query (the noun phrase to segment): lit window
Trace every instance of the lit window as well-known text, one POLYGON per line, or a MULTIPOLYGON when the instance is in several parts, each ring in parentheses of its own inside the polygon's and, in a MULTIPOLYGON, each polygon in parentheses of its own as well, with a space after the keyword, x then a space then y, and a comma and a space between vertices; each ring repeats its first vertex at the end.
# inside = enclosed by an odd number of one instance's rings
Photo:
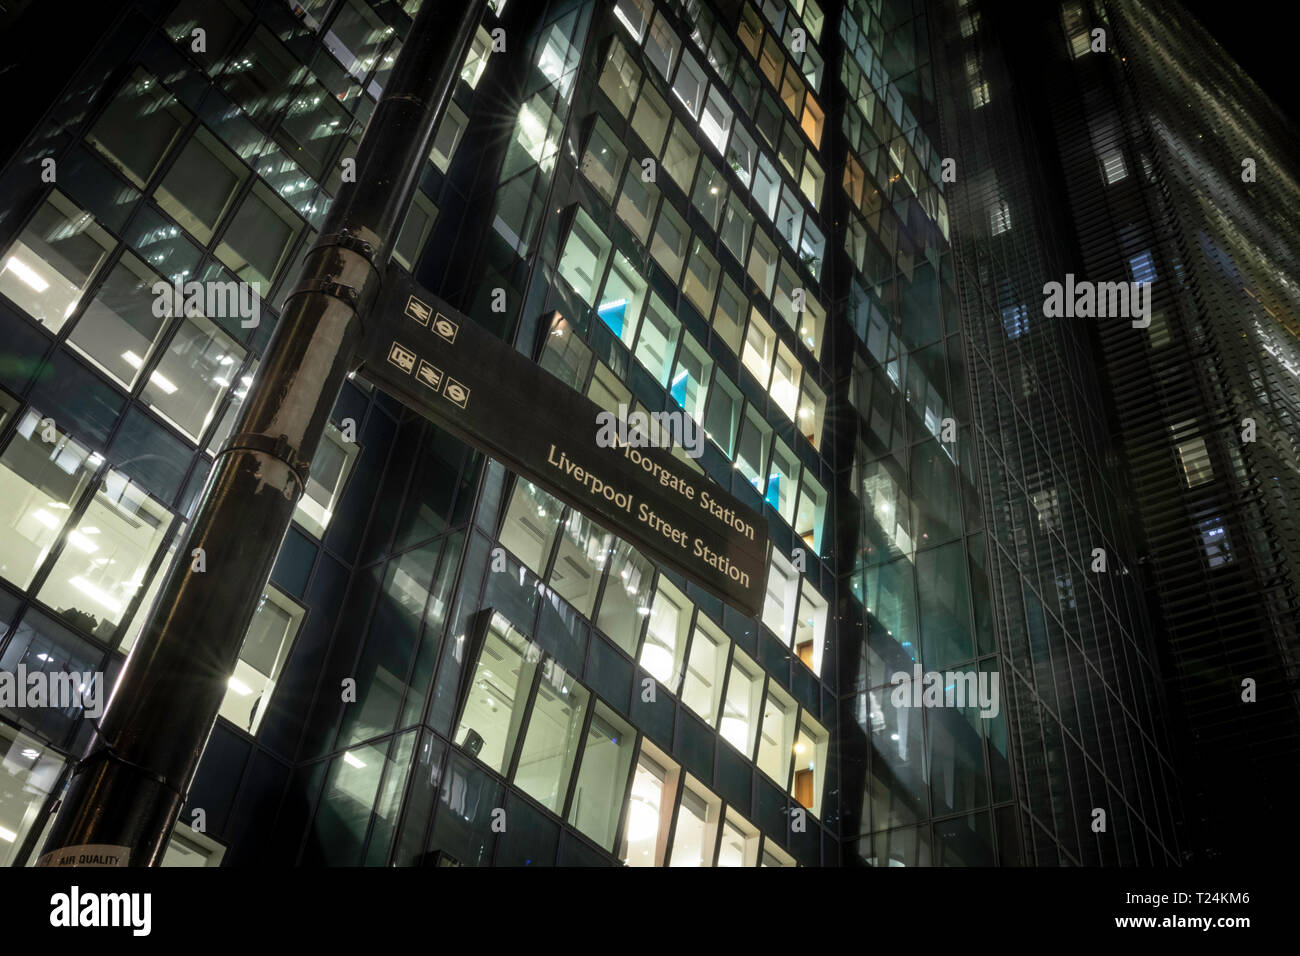
POLYGON ((634 341, 647 291, 646 280, 622 253, 616 253, 597 308, 597 315, 614 334, 630 348, 634 341))
POLYGON ((682 283, 682 290, 703 316, 709 315, 715 293, 719 284, 720 268, 717 261, 707 249, 702 240, 696 239, 693 243, 689 261, 682 283))
POLYGON ((797 425, 801 434, 816 449, 820 449, 827 401, 824 391, 812 380, 811 376, 805 376, 798 411, 797 425))
POLYGON ((754 180, 754 172, 757 153, 757 148, 752 138, 748 134, 743 127, 737 126, 727 150, 727 162, 746 188, 750 188, 754 180))
POLYGON ((1146 283, 1154 282, 1157 277, 1153 256, 1150 251, 1145 251, 1128 259, 1133 282, 1146 283))
POLYGON ((770 868, 793 868, 797 865, 794 859, 769 839, 764 846, 760 866, 770 868))
POLYGON ((681 695, 682 701, 711 726, 717 719, 728 652, 730 643, 719 627, 701 612, 697 616, 681 695))
POLYGON ((341 431, 331 422, 327 426, 311 465, 309 479, 303 496, 299 499, 294 516, 298 523, 317 537, 323 537, 339 500, 358 451, 357 444, 345 440, 341 431))
POLYGON ((719 734, 747 757, 752 757, 762 690, 763 672, 755 663, 738 650, 734 651, 727 684, 721 718, 718 726, 719 734))
POLYGON ((681 326, 680 321, 659 297, 652 293, 649 302, 636 348, 635 356, 662 387, 667 387, 673 359, 681 326))
POLYGON ((668 845, 668 837, 680 769, 648 740, 644 740, 634 773, 628 804, 624 836, 621 844, 619 857, 628 867, 664 866, 668 845))
POLYGON ((707 83, 704 69, 696 63, 688 53, 683 58, 673 84, 673 92, 676 97, 686 108, 692 118, 698 120, 704 103, 704 97, 707 83))
POLYGON ((595 225, 585 211, 579 208, 560 260, 558 272, 588 305, 595 304, 595 296, 610 250, 610 243, 595 225))
POLYGON ((644 35, 647 22, 653 9, 652 0, 617 0, 615 7, 615 15, 632 36, 635 41, 639 44, 644 35))
MULTIPOLYGON (((1200 436, 1175 443, 1175 447, 1187 486, 1193 488, 1213 480, 1214 473, 1205 441, 1200 436)), ((1193 421, 1187 421, 1171 427, 1171 431, 1176 435, 1195 425, 1193 421)))
POLYGON ((689 228, 684 220, 676 212, 671 205, 665 203, 658 218, 650 247, 651 256, 664 270, 675 284, 680 280, 687 255, 687 245, 691 235, 689 228))
POLYGON ((650 605, 652 593, 651 583, 654 573, 654 566, 630 545, 617 538, 596 622, 597 628, 630 655, 635 653, 643 622, 651 614, 650 605))
POLYGON ((75 311, 90 280, 116 242, 95 223, 93 217, 56 190, 39 208, 32 220, 6 252, 0 262, 0 292, 31 317, 56 334, 75 311))
POLYGON ((789 776, 796 726, 797 707, 793 698, 769 679, 767 697, 764 705, 757 760, 757 766, 783 788, 789 776))
POLYGON ((771 471, 769 476, 764 500, 789 524, 793 524, 795 509, 795 494, 800 468, 799 460, 779 437, 774 443, 771 471))
POLYGON ((1099 158, 1102 166, 1106 184, 1110 185, 1127 177, 1128 173, 1122 149, 1112 148, 1100 154, 1099 158))
POLYGON ((732 808, 728 807, 726 813, 718 854, 718 867, 753 867, 757 865, 760 839, 760 834, 757 828, 750 824, 732 808))
POLYGON ((113 377, 126 389, 132 389, 163 330, 173 302, 169 294, 163 298, 166 316, 156 316, 153 311, 157 300, 152 291, 153 284, 163 280, 136 256, 126 251, 108 275, 102 287, 88 304, 69 338, 69 344, 94 365, 113 377))
POLYGON ((1029 328, 1027 307, 1023 304, 1003 308, 1001 312, 1004 330, 1009 339, 1016 339, 1029 328))
POLYGON ((682 796, 678 810, 669 867, 707 867, 712 865, 717 831, 721 815, 721 800, 712 794, 700 783, 688 774, 684 782, 682 796))
POLYGON ((1222 566, 1233 561, 1230 544, 1224 522, 1221 517, 1216 516, 1199 522, 1197 528, 1206 557, 1211 568, 1222 566))
POLYGON ((827 601, 805 579, 801 586, 801 596, 794 637, 794 647, 797 657, 816 674, 820 674, 824 648, 824 639, 828 609, 827 601))
MULTIPOLYGON (((546 660, 528 720, 528 725, 513 782, 554 814, 561 812, 580 749, 583 724, 590 699, 589 693, 570 675, 551 660, 546 660)), ((471 697, 481 690, 490 692, 493 687, 501 694, 500 685, 490 683, 499 677, 494 671, 492 676, 482 678, 489 687, 470 689, 471 697)), ((526 687, 521 687, 518 692, 527 693, 526 687)), ((503 702, 502 709, 509 709, 503 702)))
POLYGON ((568 814, 569 822, 608 852, 613 852, 619 818, 635 748, 635 734, 630 726, 602 703, 598 702, 586 739, 574 794, 568 814))
POLYGON ((776 245, 763 233, 756 231, 749 258, 747 272, 765 296, 771 296, 779 261, 776 245))
POLYGON ((765 601, 762 614, 762 622, 788 647, 792 638, 799 584, 799 576, 792 564, 779 554, 774 553, 769 568, 765 601))
POLYGON ((622 190, 616 208, 619 216, 642 244, 649 243, 651 226, 662 194, 657 186, 643 180, 641 167, 633 161, 628 167, 623 180, 622 190))
POLYGON ((997 235, 1009 231, 1011 227, 1011 220, 1009 206, 1005 200, 999 199, 990 205, 989 212, 991 235, 997 235))
POLYGON ((827 499, 827 491, 809 474, 805 472, 794 525, 795 533, 813 553, 818 555, 822 554, 822 535, 827 499))
POLYGON ((93 146, 137 187, 143 189, 190 120, 190 115, 156 78, 137 67, 87 136, 87 143, 93 146))
POLYGON ((713 328, 718 337, 736 354, 740 354, 745 312, 747 302, 741 289, 725 272, 721 278, 721 285, 713 315, 713 328))
POLYGON ((681 41, 676 35, 664 14, 661 12, 656 15, 645 41, 645 53, 652 65, 667 79, 671 76, 676 57, 681 47, 681 41))
POLYGON ((752 405, 747 405, 745 412, 745 419, 736 451, 735 466, 745 479, 750 482, 759 493, 763 495, 767 480, 767 464, 772 433, 772 429, 752 405))
POLYGON ((728 187, 724 176, 710 161, 704 159, 699 177, 696 180, 692 201, 711 229, 718 230, 723 209, 727 199, 728 187))
POLYGON ((729 460, 732 456, 738 428, 742 403, 738 389, 734 386, 720 370, 715 370, 704 426, 707 438, 711 439, 729 460))
POLYGON ((666 101, 656 93, 650 84, 646 84, 643 88, 632 119, 632 127, 649 148, 652 154, 658 155, 661 151, 668 128, 671 111, 666 101))
POLYGON ((771 385, 769 391, 776 406, 792 420, 796 419, 800 381, 802 374, 802 369, 794 355, 782 341, 778 346, 771 385))
POLYGON ((700 122, 702 132, 720 155, 726 147, 728 135, 732 126, 734 115, 717 86, 712 86, 709 92, 700 122))
POLYGON ((150 563, 160 547, 173 515, 123 474, 109 470, 76 527, 68 532, 66 544, 40 591, 38 598, 65 618, 76 618, 86 631, 108 644, 137 592, 141 588, 150 563))
POLYGON ((449 103, 445 114, 438 127, 430 153, 429 158, 437 169, 446 174, 468 122, 466 114, 453 103, 449 103))
POLYGON ((623 116, 627 117, 636 99, 636 94, 641 78, 641 71, 622 44, 616 41, 612 45, 598 83, 599 88, 604 92, 623 116))
POLYGON ((613 205, 618 186, 618 178, 628 151, 615 136, 606 123, 598 117, 595 122, 581 162, 581 172, 594 186, 607 203, 613 205))
POLYGON ((306 611, 273 587, 269 587, 261 599, 245 637, 234 672, 229 678, 226 695, 218 713, 240 729, 255 735, 269 705, 274 689, 306 611))
POLYGON ((671 693, 676 693, 690 625, 691 605, 680 591, 665 579, 661 578, 651 608, 649 623, 638 659, 642 667, 671 693))
POLYGON ((475 35, 460 74, 460 78, 468 84, 471 89, 475 89, 482 75, 492 51, 492 39, 490 35, 481 25, 475 35))
POLYGON ((742 362, 747 370, 756 378, 761 386, 766 388, 770 379, 773 362, 775 357, 776 337, 770 326, 762 319, 756 309, 751 309, 750 322, 746 335, 744 349, 742 355, 742 362))
POLYGON ((0 721, 0 753, 4 754, 0 766, 0 792, 5 796, 0 802, 0 866, 8 867, 25 863, 15 857, 33 828, 41 823, 46 803, 60 781, 65 761, 41 740, 0 721))
POLYGON ((674 121, 663 156, 663 169, 669 176, 684 192, 689 194, 693 177, 700 154, 699 148, 686 126, 679 119, 674 121))
POLYGON ((513 755, 527 697, 536 668, 538 655, 522 635, 500 614, 493 614, 485 635, 455 734, 455 742, 478 760, 499 773, 506 773, 513 755))
MULTIPOLYGON (((229 336, 206 318, 196 315, 181 322, 156 367, 149 375, 141 397, 150 407, 196 443, 211 424, 223 396, 233 385, 246 353, 229 336)), ((238 383, 245 388, 252 382, 251 375, 244 375, 238 383)), ((128 362, 144 361, 133 356, 124 356, 128 362)))

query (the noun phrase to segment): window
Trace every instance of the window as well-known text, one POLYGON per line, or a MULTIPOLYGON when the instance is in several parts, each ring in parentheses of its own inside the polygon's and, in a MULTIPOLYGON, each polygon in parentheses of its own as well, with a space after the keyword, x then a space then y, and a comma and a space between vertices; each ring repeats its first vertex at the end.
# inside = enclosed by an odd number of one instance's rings
POLYGON ((774 843, 769 840, 765 844, 762 855, 761 867, 776 868, 792 868, 797 866, 796 862, 789 854, 782 850, 774 843))
POLYGON ((736 454, 735 466, 761 495, 764 491, 767 479, 766 468, 772 430, 751 404, 746 408, 745 420, 736 454))
POLYGON ((769 33, 765 39, 758 59, 760 70, 774 88, 780 89, 784 62, 784 56, 781 51, 780 43, 776 35, 769 33))
POLYGON ((424 192, 417 189, 414 195, 401 229, 393 255, 395 260, 409 271, 414 271, 437 214, 437 208, 424 192))
POLYGON ((340 498, 348 475, 354 462, 358 450, 356 444, 345 440, 341 431, 331 422, 327 425, 316 453, 312 461, 307 486, 295 509, 294 519, 315 536, 322 538, 332 516, 333 510, 340 498))
POLYGON ((791 643, 799 584, 799 576, 792 565, 780 554, 773 554, 769 569, 762 622, 788 647, 791 643))
POLYGON ((738 176, 745 187, 750 188, 753 181, 757 152, 757 148, 753 140, 743 127, 737 126, 727 149, 726 157, 729 166, 738 176))
POLYGON ((727 274, 722 274, 720 288, 713 316, 713 327, 715 332, 731 351, 740 355, 745 312, 747 301, 738 285, 727 274))
POLYGON ((627 117, 636 99, 636 94, 641 78, 641 71, 622 44, 616 40, 611 46, 610 52, 598 82, 600 88, 623 116, 627 117))
POLYGON ((766 388, 770 379, 776 348, 776 335, 755 309, 751 309, 749 326, 747 330, 742 358, 743 365, 757 380, 762 387, 766 388))
POLYGON ((798 614, 795 624, 794 648, 799 659, 816 674, 820 674, 824 647, 824 638, 828 604, 806 579, 801 586, 801 596, 798 614))
POLYGON ((637 867, 663 866, 668 848, 668 836, 679 774, 679 768, 650 742, 644 739, 633 778, 624 833, 619 856, 626 865, 637 867))
POLYGON ((696 423, 704 421, 704 411, 710 376, 714 362, 706 351, 690 334, 686 332, 678 357, 669 391, 672 398, 696 423))
POLYGON ((785 108, 797 119, 803 115, 803 108, 806 88, 797 68, 793 63, 786 63, 780 96, 785 108))
POLYGON ((465 113, 453 103, 448 103, 446 112, 439 124, 429 156, 430 162, 445 175, 469 121, 465 113))
POLYGON ((678 54, 681 48, 681 43, 664 14, 660 12, 655 17, 645 41, 644 49, 648 60, 666 79, 670 77, 678 54))
MULTIPOLYGON (((214 417, 220 401, 244 358, 244 350, 214 324, 202 316, 186 317, 179 325, 167 349, 145 385, 142 398, 148 405, 195 442, 199 441, 214 417)), ((136 357, 124 355, 125 360, 134 364, 136 357)))
POLYGON ((800 720, 798 737, 794 746, 794 773, 790 793, 800 805, 808 809, 814 817, 820 818, 829 736, 819 723, 805 713, 800 720))
MULTIPOLYGON (((27 587, 65 527, 72 509, 103 459, 98 453, 92 454, 51 422, 42 423, 42 415, 30 408, 18 423, 0 462, 0 517, 8 531, 0 540, 0 575, 19 588, 27 587)), ((79 537, 69 541, 69 547, 77 548, 79 537)))
POLYGON ((455 742, 478 760, 499 773, 505 774, 514 751, 525 703, 536 667, 537 650, 529 646, 525 638, 499 614, 493 614, 483 642, 455 736, 455 742))
POLYGON ((617 213, 641 243, 648 244, 652 222, 661 197, 660 189, 652 183, 643 182, 641 166, 633 161, 628 167, 623 182, 622 189, 616 209, 617 213))
POLYGON ((774 443, 771 474, 769 476, 765 500, 788 523, 794 523, 795 490, 800 468, 798 459, 779 437, 774 443))
POLYGON ((747 272, 765 296, 770 296, 772 291, 778 266, 778 257, 776 245, 763 233, 756 230, 749 258, 747 272))
POLYGON ((124 653, 128 653, 143 630, 148 618, 148 613, 157 597, 167 573, 173 562, 186 530, 186 521, 180 521, 173 535, 167 553, 144 593, 137 606, 136 610, 127 627, 118 649, 124 653))
POLYGON ((720 155, 725 148, 728 136, 732 126, 734 113, 717 86, 712 86, 709 92, 700 122, 702 132, 720 155))
POLYGON ((120 472, 108 471, 75 529, 68 532, 66 544, 39 593, 39 599, 67 620, 76 620, 85 631, 109 644, 133 597, 142 585, 149 566, 161 544, 171 521, 171 513, 120 472))
POLYGON ((559 145, 563 123, 552 109, 548 97, 539 92, 534 94, 521 105, 498 181, 505 182, 520 173, 537 166, 545 173, 550 173, 553 168, 559 145))
POLYGON ((248 170, 238 158, 223 146, 205 128, 200 127, 185 144, 179 156, 155 191, 155 199, 160 207, 204 245, 211 240, 218 223, 231 206, 248 170))
POLYGON ((613 205, 618 186, 618 177, 627 156, 627 150, 614 135, 606 123, 597 117, 581 163, 581 172, 595 187, 597 191, 608 204, 613 205))
POLYGON ((624 344, 630 347, 634 342, 647 291, 647 283, 645 279, 622 253, 616 252, 597 309, 597 315, 624 344))
POLYGON ((794 525, 795 534, 816 554, 822 554, 822 535, 827 497, 825 489, 809 473, 805 472, 794 525))
POLYGON ((492 39, 487 30, 480 26, 476 33, 461 70, 460 77, 471 89, 475 89, 486 67, 486 63, 492 52, 492 39))
POLYGON ((742 406, 742 400, 739 391, 720 370, 715 370, 713 385, 710 391, 708 408, 704 422, 705 431, 708 438, 713 441, 729 460, 733 456, 742 406))
POLYGON ((703 106, 706 85, 706 75, 704 69, 687 53, 683 58, 673 85, 673 93, 694 119, 698 120, 703 106))
POLYGON ((719 847, 717 866, 722 867, 753 867, 757 865, 760 836, 758 829, 747 822, 729 806, 727 810, 719 847))
POLYGON ((523 479, 516 482, 508 510, 499 535, 499 542, 539 577, 545 574, 563 508, 552 496, 523 479))
POLYGON ((1101 164, 1106 184, 1109 185, 1126 178, 1128 174, 1122 150, 1117 147, 1105 150, 1099 154, 1099 160, 1101 164))
MULTIPOLYGON (((1205 441, 1199 436, 1176 443, 1175 447, 1186 484, 1190 488, 1194 488, 1213 480, 1214 473, 1205 441)), ((1186 421, 1170 427, 1175 436, 1194 425, 1193 421, 1186 421)))
POLYGON ((54 191, 40 207, 28 225, 7 251, 0 266, 0 291, 17 306, 56 334, 75 311, 90 280, 115 244, 114 240, 84 211, 61 193, 54 191))
POLYGON ((697 616, 681 696, 682 701, 711 726, 717 721, 730 642, 718 626, 701 612, 697 616))
POLYGON ((745 208, 743 202, 733 193, 728 200, 720 234, 724 244, 732 253, 738 262, 743 262, 749 235, 753 225, 753 218, 745 208))
POLYGON ((143 189, 157 170, 163 158, 189 122, 190 115, 154 76, 137 67, 87 136, 87 142, 94 147, 136 187, 143 189))
POLYGON ((613 556, 596 623, 597 628, 630 655, 634 654, 644 619, 650 615, 651 585, 654 574, 654 566, 630 545, 620 539, 616 539, 613 556))
POLYGON ((558 271, 587 305, 594 305, 596 292, 610 252, 610 242, 597 228, 585 211, 579 209, 561 256, 558 271))
POLYGON ((779 206, 775 220, 778 233, 792 249, 798 247, 803 217, 803 211, 792 189, 787 185, 782 188, 779 206))
POLYGON ((1208 563, 1211 568, 1222 566, 1233 561, 1230 544, 1223 519, 1217 515, 1199 522, 1197 528, 1208 563))
POLYGON ((804 223, 802 233, 799 242, 799 249, 800 259, 803 264, 815 278, 819 280, 824 262, 825 248, 825 239, 822 231, 809 220, 804 223))
POLYGON ((615 7, 615 15, 639 45, 642 40, 649 17, 653 10, 652 0, 617 0, 615 7))
POLYGON ((261 599, 245 637, 235 669, 228 681, 227 692, 218 714, 254 736, 268 707, 279 676, 306 611, 273 587, 269 587, 261 599))
POLYGON ((604 569, 604 563, 609 552, 612 536, 585 516, 571 510, 562 525, 558 549, 547 582, 554 590, 584 616, 589 617, 593 609, 598 585, 604 569))
POLYGON ((1154 282, 1157 277, 1153 256, 1149 250, 1142 252, 1128 260, 1133 282, 1142 283, 1154 282))
POLYGON ((661 578, 651 608, 649 623, 638 660, 644 669, 673 694, 677 691, 691 618, 691 605, 680 591, 665 579, 661 578))
POLYGON ((756 10, 747 3, 742 10, 740 22, 738 26, 738 35, 741 43, 750 53, 754 58, 758 58, 761 39, 763 34, 763 24, 756 10))
POLYGON ((823 110, 812 96, 808 95, 805 103, 802 117, 801 128, 815 148, 820 148, 825 119, 825 115, 823 110))
MULTIPOLYGON (((810 296, 805 296, 804 307, 798 331, 800 339, 809 349, 815 358, 819 355, 822 342, 826 315, 825 310, 818 301, 810 296)), ((814 441, 814 446, 818 447, 818 442, 814 441)))
POLYGON ((33 829, 45 822, 42 815, 52 792, 59 783, 64 764, 62 758, 42 741, 0 721, 0 796, 0 866, 9 867, 24 863, 14 856, 33 829))
POLYGON ((657 155, 661 152, 671 116, 671 111, 666 101, 656 93, 650 84, 646 84, 643 88, 632 119, 632 128, 648 147, 651 154, 657 155))
POLYGON ((733 654, 721 717, 718 726, 719 734, 747 757, 752 757, 762 689, 762 670, 737 648, 733 654))
POLYGON ((675 120, 668 140, 663 159, 664 170, 669 176, 686 194, 690 193, 692 179, 700 156, 699 148, 686 126, 679 120, 675 120))
POLYGON ((758 750, 757 765, 765 773, 784 788, 789 775, 795 732, 796 704, 790 696, 769 679, 758 750))
POLYGON ((680 322, 657 295, 651 293, 635 354, 637 359, 662 387, 667 387, 673 359, 681 326, 680 322))
POLYGON ((669 866, 674 867, 707 867, 712 865, 719 821, 721 814, 721 800, 712 794, 700 783, 688 774, 685 779, 678 811, 669 866))
POLYGON ((1005 200, 997 199, 989 206, 990 229, 992 235, 998 235, 1011 229, 1011 220, 1009 207, 1005 200))
POLYGON ((692 199, 694 205, 712 229, 718 230, 719 222, 727 198, 728 188, 724 175, 706 158, 702 165, 700 174, 696 181, 692 199))
MULTIPOLYGON (((584 720, 590 699, 589 693, 558 665, 547 659, 528 720, 528 726, 514 779, 515 784, 552 812, 561 813, 580 748, 584 720)), ((470 695, 478 691, 477 684, 470 695)))
POLYGON ((267 294, 286 260, 291 246, 301 226, 301 221, 294 212, 261 183, 257 183, 239 208, 216 248, 216 256, 243 281, 256 284, 259 295, 267 294))
POLYGON ((568 815, 569 822, 607 851, 613 852, 618 823, 635 746, 635 734, 630 726, 602 703, 597 702, 595 712, 586 738, 575 791, 568 815))
POLYGON ((825 179, 825 173, 811 154, 806 154, 804 166, 800 179, 800 190, 814 209, 819 208, 825 179))
POLYGON ((772 380, 769 392, 776 406, 791 420, 796 419, 799 391, 799 385, 802 369, 791 350, 783 342, 778 345, 772 380))
MULTIPOLYGON (((153 284, 163 280, 137 257, 127 251, 113 268, 95 297, 87 305, 68 342, 90 362, 111 376, 127 389, 131 389, 162 331, 166 320, 154 315, 155 297, 152 291, 153 284)), ((171 298, 169 294, 163 298, 168 316, 171 312, 171 298)))
POLYGON ((720 269, 717 261, 706 247, 703 241, 697 238, 693 242, 688 265, 682 283, 682 290, 703 316, 709 315, 720 276, 720 269))
POLYGON ((766 156, 759 154, 757 172, 753 182, 752 193, 761 208, 770 220, 775 220, 781 183, 776 169, 766 156))
POLYGON ((687 246, 691 233, 686 223, 669 204, 665 204, 661 210, 650 246, 651 255, 665 271, 674 283, 678 282, 681 276, 687 253, 687 246))

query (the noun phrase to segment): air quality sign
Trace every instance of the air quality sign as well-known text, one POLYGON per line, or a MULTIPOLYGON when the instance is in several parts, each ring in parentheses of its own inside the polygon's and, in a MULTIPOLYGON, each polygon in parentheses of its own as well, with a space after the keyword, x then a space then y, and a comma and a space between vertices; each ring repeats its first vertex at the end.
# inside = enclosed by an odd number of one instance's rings
POLYGON ((463 441, 500 460, 534 484, 602 524, 665 565, 750 616, 762 609, 766 581, 767 533, 764 518, 663 448, 597 441, 598 405, 417 285, 400 270, 390 269, 364 357, 364 371, 375 383, 463 441))

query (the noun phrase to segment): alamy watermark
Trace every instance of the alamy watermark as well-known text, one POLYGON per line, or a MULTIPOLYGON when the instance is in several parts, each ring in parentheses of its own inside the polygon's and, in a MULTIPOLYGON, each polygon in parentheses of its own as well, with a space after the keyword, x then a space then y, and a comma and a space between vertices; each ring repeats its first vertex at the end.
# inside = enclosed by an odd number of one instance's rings
POLYGON ((1107 282, 1075 281, 1074 273, 1066 273, 1065 282, 1048 282, 1043 287, 1044 302, 1043 315, 1050 318, 1070 317, 1087 318, 1119 317, 1132 319, 1133 328, 1147 328, 1151 321, 1151 282, 1107 282))
POLYGON ((154 283, 151 290, 155 298, 152 309, 153 315, 159 318, 178 316, 239 319, 242 328, 256 328, 260 321, 260 284, 255 282, 177 281, 171 283, 161 280, 154 283))
POLYGON ((0 670, 0 708, 50 708, 56 710, 82 709, 85 716, 94 720, 103 714, 105 680, 102 672, 53 671, 35 670, 29 672, 25 664, 19 664, 14 672, 0 670))
POLYGON ((619 404, 617 412, 601 411, 596 416, 597 432, 596 443, 601 448, 623 447, 634 448, 655 447, 670 448, 680 445, 688 457, 695 459, 702 457, 704 446, 704 431, 685 411, 631 412, 626 404, 619 404))
POLYGON ((899 671, 893 674, 890 679, 893 689, 890 694, 891 703, 895 708, 926 707, 952 707, 960 709, 979 708, 979 716, 988 719, 994 718, 1000 713, 1000 674, 996 671, 922 671, 921 665, 916 663, 911 674, 899 671))

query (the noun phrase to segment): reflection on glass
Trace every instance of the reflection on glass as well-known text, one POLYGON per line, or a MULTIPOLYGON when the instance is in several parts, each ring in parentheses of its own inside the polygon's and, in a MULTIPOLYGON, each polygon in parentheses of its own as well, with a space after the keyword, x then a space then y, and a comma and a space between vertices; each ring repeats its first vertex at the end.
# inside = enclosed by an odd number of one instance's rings
POLYGON ((679 769, 648 742, 643 742, 643 748, 634 773, 620 855, 625 865, 637 867, 663 866, 679 769))
POLYGON ((589 700, 589 693, 558 665, 548 659, 543 669, 543 674, 532 709, 514 781, 518 786, 552 812, 560 813, 580 748, 582 728, 589 700))
POLYGON ((537 655, 534 648, 528 646, 524 637, 500 615, 494 615, 485 637, 454 741, 479 760, 499 773, 505 773, 513 751, 523 716, 524 698, 529 692, 537 655))
POLYGON ((712 794, 694 778, 688 775, 685 781, 678 811, 671 855, 669 865, 673 867, 707 867, 713 864, 714 850, 721 813, 721 800, 712 794))
POLYGON ((575 791, 567 820, 604 849, 612 852, 635 745, 635 734, 630 726, 604 705, 598 702, 585 743, 575 791))
POLYGON ((734 653, 727 685, 722 713, 718 728, 720 735, 748 757, 752 755, 762 689, 762 672, 754 662, 737 649, 734 653))
POLYGON ((303 617, 305 611, 272 586, 262 597, 245 637, 234 672, 228 681, 227 692, 219 714, 250 734, 256 734, 270 702, 273 691, 303 617))

